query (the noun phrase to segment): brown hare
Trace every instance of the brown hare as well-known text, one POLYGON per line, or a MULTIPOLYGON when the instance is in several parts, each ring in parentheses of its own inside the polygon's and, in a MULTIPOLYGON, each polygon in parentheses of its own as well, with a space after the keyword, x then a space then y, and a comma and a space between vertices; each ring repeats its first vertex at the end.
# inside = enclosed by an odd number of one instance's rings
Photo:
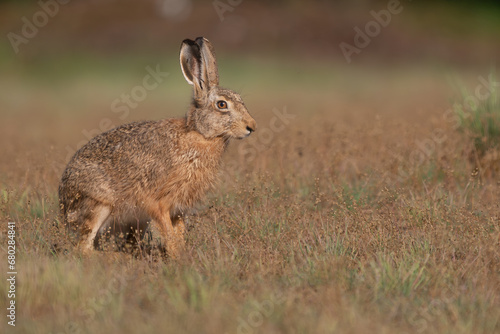
POLYGON ((66 225, 78 231, 80 251, 87 253, 95 249, 96 236, 108 228, 115 226, 136 226, 144 229, 150 221, 159 233, 168 255, 177 257, 184 244, 184 223, 182 217, 183 212, 193 206, 216 182, 222 156, 231 138, 243 139, 256 129, 256 122, 249 114, 239 94, 219 86, 218 69, 213 46, 206 38, 198 37, 195 41, 187 39, 182 42, 180 52, 180 65, 185 78, 194 90, 192 102, 184 118, 137 122, 123 125, 95 137, 74 154, 63 173, 59 188, 60 208, 66 225))

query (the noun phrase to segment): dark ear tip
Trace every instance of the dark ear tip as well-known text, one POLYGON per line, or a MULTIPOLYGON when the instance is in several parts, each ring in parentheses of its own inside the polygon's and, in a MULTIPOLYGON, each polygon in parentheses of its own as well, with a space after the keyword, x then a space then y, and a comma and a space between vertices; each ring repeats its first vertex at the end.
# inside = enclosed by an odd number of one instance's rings
POLYGON ((197 44, 196 42, 190 39, 184 39, 181 44, 182 45, 187 44, 191 46, 197 44))
POLYGON ((197 37, 195 40, 196 44, 201 48, 203 44, 205 39, 203 38, 205 37, 197 37))

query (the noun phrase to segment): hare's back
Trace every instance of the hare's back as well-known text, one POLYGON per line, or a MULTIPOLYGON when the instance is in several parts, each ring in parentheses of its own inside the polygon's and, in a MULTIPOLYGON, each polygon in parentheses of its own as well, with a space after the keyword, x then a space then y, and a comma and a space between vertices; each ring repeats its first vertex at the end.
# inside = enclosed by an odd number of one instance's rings
POLYGON ((167 151, 171 150, 176 144, 178 133, 181 129, 173 122, 169 120, 156 122, 152 121, 135 122, 123 125, 95 137, 90 141, 76 153, 74 159, 78 161, 87 161, 95 163, 106 164, 112 165, 115 168, 119 168, 122 164, 127 165, 137 163, 144 165, 145 162, 153 163, 158 157, 163 157, 161 163, 164 165, 167 151))
POLYGON ((92 194, 92 197, 107 198, 118 193, 123 195, 137 191, 137 187, 145 186, 166 174, 171 167, 171 153, 175 148, 182 126, 175 120, 165 120, 157 122, 151 121, 137 122, 123 125, 95 137, 91 140, 77 152, 68 165, 63 175, 61 186, 64 189, 92 194))

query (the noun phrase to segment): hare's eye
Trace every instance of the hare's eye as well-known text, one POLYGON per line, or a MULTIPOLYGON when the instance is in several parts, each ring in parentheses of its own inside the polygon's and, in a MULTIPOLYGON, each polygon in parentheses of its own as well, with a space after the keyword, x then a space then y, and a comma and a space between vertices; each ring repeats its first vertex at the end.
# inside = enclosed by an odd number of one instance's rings
POLYGON ((222 100, 218 100, 220 101, 216 101, 218 102, 216 103, 218 108, 221 109, 227 109, 228 105, 227 107, 227 102, 222 100))

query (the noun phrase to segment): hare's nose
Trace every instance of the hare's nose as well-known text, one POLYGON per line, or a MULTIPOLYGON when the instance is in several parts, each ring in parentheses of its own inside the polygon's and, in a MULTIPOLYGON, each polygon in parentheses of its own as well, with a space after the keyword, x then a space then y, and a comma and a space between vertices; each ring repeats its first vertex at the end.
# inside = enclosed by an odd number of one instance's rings
POLYGON ((246 130, 248 130, 251 134, 251 132, 255 132, 257 127, 256 121, 252 118, 251 117, 248 123, 247 122, 246 130))

